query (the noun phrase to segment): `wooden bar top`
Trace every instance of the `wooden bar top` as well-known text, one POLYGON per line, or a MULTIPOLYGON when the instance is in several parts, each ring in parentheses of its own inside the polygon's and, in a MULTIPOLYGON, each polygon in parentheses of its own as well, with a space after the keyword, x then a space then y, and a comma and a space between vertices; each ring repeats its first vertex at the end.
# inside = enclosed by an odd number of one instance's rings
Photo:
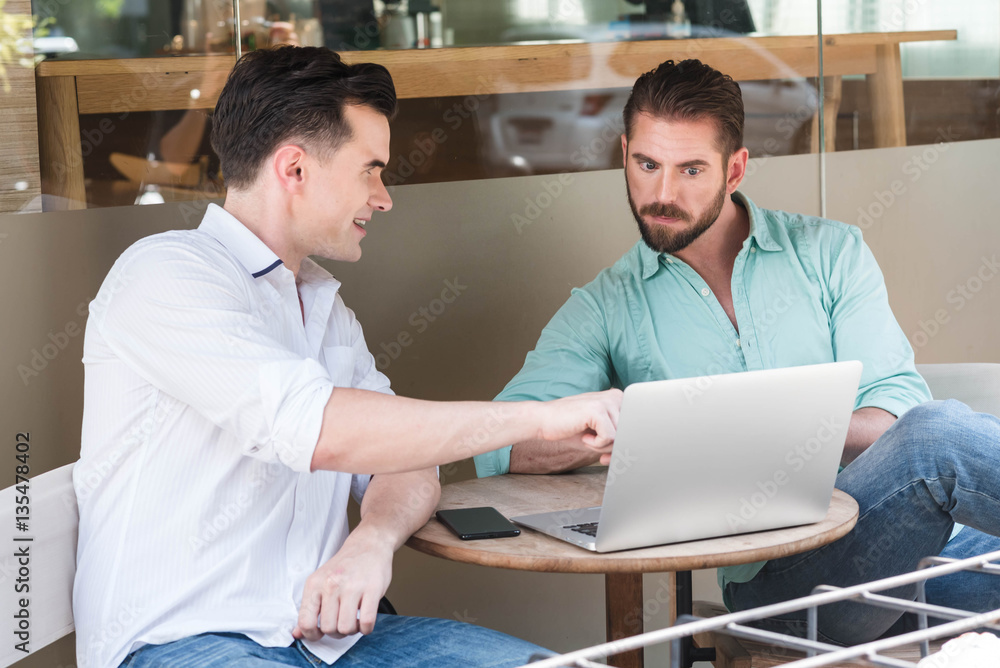
MULTIPOLYGON (((393 66, 435 63, 471 63, 476 61, 529 60, 540 58, 613 55, 625 52, 659 54, 673 50, 683 50, 687 44, 697 43, 699 50, 714 51, 744 50, 749 42, 762 49, 816 47, 817 35, 777 35, 773 36, 744 36, 711 37, 682 40, 649 40, 563 44, 515 45, 360 51, 346 51, 341 54, 347 62, 373 62, 382 64, 391 70, 393 66)), ((232 54, 209 54, 205 55, 184 55, 127 59, 45 60, 36 69, 37 76, 63 76, 96 75, 149 72, 184 72, 230 70, 236 60, 232 54)), ((957 30, 925 30, 921 31, 859 33, 824 35, 824 44, 828 46, 849 46, 891 44, 904 42, 953 40, 957 38, 957 30)))
MULTIPOLYGON (((610 553, 595 553, 525 528, 520 536, 511 538, 462 541, 434 518, 412 536, 406 545, 421 552, 455 561, 516 570, 579 573, 620 573, 671 572, 730 566, 792 555, 822 546, 848 533, 855 525, 858 515, 858 504, 847 494, 836 489, 826 518, 819 523, 783 529, 610 553)), ((589 467, 573 473, 556 475, 508 475, 465 481, 443 486, 439 509, 492 506, 507 517, 550 511, 601 505, 607 471, 606 467, 589 467)))

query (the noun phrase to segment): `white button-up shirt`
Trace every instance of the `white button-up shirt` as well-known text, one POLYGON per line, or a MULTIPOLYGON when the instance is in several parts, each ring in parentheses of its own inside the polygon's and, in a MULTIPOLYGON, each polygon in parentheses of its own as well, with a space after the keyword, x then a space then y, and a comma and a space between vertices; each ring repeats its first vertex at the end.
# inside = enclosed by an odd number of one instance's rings
MULTIPOLYGON (((91 304, 84 345, 85 397, 81 457, 73 472, 80 519, 74 606, 80 667, 116 666, 130 652, 146 644, 160 644, 205 632, 240 632, 264 646, 289 646, 306 578, 338 550, 348 534, 346 507, 351 491, 359 500, 371 478, 335 472, 308 472, 326 404, 335 385, 390 393, 388 379, 376 369, 359 324, 338 293, 340 283, 313 261, 303 260, 297 287, 294 275, 262 241, 223 209, 211 204, 199 229, 159 234, 137 242, 119 258, 91 304)), ((357 641, 356 636, 305 643, 324 662, 333 662, 357 641)))

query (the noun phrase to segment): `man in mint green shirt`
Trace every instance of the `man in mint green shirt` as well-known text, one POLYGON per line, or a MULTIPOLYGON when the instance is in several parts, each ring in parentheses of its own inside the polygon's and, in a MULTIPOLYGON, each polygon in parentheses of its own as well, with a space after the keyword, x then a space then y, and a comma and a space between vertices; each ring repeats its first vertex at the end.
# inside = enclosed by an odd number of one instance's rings
MULTIPOLYGON (((760 208, 737 190, 745 174, 748 153, 742 142, 743 108, 739 86, 728 77, 697 61, 667 62, 638 80, 624 111, 626 132, 622 139, 628 199, 642 239, 617 262, 584 287, 575 290, 545 328, 521 370, 496 399, 501 401, 544 400, 647 381, 860 359, 864 367, 837 485, 860 501, 862 518, 853 534, 826 548, 794 557, 719 570, 726 605, 742 609, 806 594, 817 584, 849 585, 914 569, 921 557, 943 551, 956 521, 969 525, 949 547, 959 557, 1000 548, 1000 501, 992 501, 1000 491, 1000 420, 973 413, 957 402, 932 402, 927 386, 914 368, 913 352, 890 309, 882 275, 858 228, 831 220, 760 208), (928 483, 953 476, 955 468, 975 470, 960 487, 928 483), (872 547, 889 534, 894 545, 872 558, 872 547), (996 508, 966 492, 980 485, 996 508), (970 444, 989 454, 961 450, 970 444), (911 419, 898 419, 916 406, 911 419), (923 490, 912 491, 917 478, 923 490)), ((561 472, 596 463, 599 457, 573 440, 558 445, 523 442, 474 458, 478 475, 561 472)), ((821 611, 821 631, 828 640, 850 644, 878 636, 897 623, 898 612, 845 606, 821 611)), ((989 609, 989 598, 975 599, 981 583, 953 579, 928 594, 940 604, 989 609)), ((801 631, 801 617, 776 621, 781 630, 801 631)), ((990 583, 987 594, 997 596, 998 584, 990 583)))

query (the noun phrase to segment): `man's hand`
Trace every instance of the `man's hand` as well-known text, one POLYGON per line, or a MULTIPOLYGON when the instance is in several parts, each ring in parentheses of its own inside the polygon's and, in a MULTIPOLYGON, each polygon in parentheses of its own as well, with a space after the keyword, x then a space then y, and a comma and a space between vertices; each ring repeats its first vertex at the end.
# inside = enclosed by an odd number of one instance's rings
POLYGON ((610 453, 615 439, 623 392, 617 389, 577 395, 545 403, 547 413, 544 417, 538 435, 539 439, 549 441, 567 441, 579 438, 582 444, 601 454, 601 462, 605 464, 610 461, 610 453))
POLYGON ((319 640, 324 634, 339 637, 356 633, 370 633, 375 625, 378 606, 390 583, 393 554, 409 536, 428 520, 440 497, 440 486, 434 468, 398 474, 381 474, 373 476, 361 503, 361 521, 335 555, 306 579, 297 625, 291 634, 297 639, 319 640))
POLYGON ((359 632, 367 634, 374 629, 378 605, 390 582, 394 546, 357 530, 350 535, 337 553, 306 580, 298 622, 292 634, 297 639, 319 640, 323 635, 342 637, 359 632))

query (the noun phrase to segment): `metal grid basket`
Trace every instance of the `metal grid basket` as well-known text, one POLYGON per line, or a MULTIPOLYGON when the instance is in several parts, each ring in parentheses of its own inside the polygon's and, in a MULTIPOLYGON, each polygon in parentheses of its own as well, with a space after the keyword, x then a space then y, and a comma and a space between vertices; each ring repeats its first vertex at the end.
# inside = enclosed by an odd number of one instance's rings
POLYGON ((1000 575, 1000 566, 990 562, 1000 561, 1000 550, 964 560, 929 557, 921 561, 916 571, 850 587, 842 588, 823 585, 816 587, 811 595, 775 604, 710 618, 701 618, 689 615, 680 616, 674 626, 535 661, 529 664, 531 668, 579 667, 583 668, 604 667, 592 660, 664 642, 671 642, 671 668, 681 668, 681 643, 697 634, 712 632, 803 652, 807 657, 785 664, 790 668, 809 668, 832 665, 838 662, 862 659, 873 665, 894 668, 914 668, 914 662, 883 655, 888 650, 919 643, 921 656, 928 657, 930 641, 952 637, 968 631, 986 629, 1000 632, 1000 609, 978 613, 926 603, 925 586, 927 580, 962 571, 970 571, 1000 575), (843 601, 849 601, 917 614, 918 630, 849 647, 843 647, 817 641, 818 606, 843 601), (807 610, 808 632, 804 638, 753 628, 746 623, 801 610, 807 610), (875 593, 914 583, 917 588, 917 599, 912 601, 875 593), (952 621, 928 627, 928 617, 952 621))

